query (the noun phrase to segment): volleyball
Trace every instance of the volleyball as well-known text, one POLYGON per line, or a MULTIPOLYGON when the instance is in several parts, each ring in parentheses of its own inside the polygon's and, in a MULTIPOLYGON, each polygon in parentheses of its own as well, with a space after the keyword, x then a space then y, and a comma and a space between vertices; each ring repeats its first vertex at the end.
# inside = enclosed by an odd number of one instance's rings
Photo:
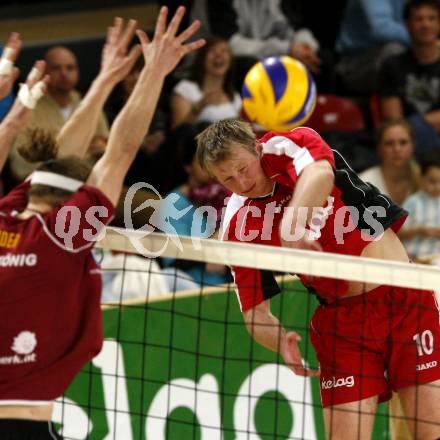
POLYGON ((267 57, 256 64, 247 72, 242 88, 243 108, 249 120, 256 123, 267 130, 280 131, 288 131, 297 126, 304 124, 313 112, 315 106, 317 93, 315 83, 312 76, 306 67, 300 62, 288 56, 267 57))

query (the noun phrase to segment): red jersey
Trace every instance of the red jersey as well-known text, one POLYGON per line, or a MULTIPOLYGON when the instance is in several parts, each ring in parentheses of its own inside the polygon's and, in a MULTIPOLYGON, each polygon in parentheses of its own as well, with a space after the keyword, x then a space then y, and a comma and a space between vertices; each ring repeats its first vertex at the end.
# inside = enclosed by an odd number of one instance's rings
POLYGON ((102 344, 102 327, 100 305, 101 277, 91 251, 94 243, 93 235, 114 216, 114 207, 100 190, 85 185, 65 203, 45 214, 37 214, 23 221, 15 216, 26 208, 29 183, 23 183, 0 201, 0 399, 0 404, 28 404, 51 401, 62 395, 82 366, 100 351, 102 344))
MULTIPOLYGON (((301 127, 287 133, 268 133, 260 139, 262 150, 261 163, 264 173, 274 181, 272 193, 267 196, 253 199, 233 194, 230 199, 224 216, 222 239, 232 241, 243 241, 276 246, 280 246, 279 226, 286 206, 291 198, 297 180, 304 168, 315 161, 326 160, 331 164, 335 175, 334 187, 324 206, 317 209, 308 228, 326 252, 359 256, 366 245, 373 240, 384 230, 390 227, 397 231, 403 223, 407 213, 371 184, 363 182, 349 166, 339 152, 332 150, 324 140, 311 128, 301 127)), ((241 309, 245 311, 272 297, 280 291, 271 272, 239 267, 232 267, 241 309)), ((346 293, 347 281, 319 277, 310 278, 300 275, 302 283, 323 301, 330 302, 346 293)))

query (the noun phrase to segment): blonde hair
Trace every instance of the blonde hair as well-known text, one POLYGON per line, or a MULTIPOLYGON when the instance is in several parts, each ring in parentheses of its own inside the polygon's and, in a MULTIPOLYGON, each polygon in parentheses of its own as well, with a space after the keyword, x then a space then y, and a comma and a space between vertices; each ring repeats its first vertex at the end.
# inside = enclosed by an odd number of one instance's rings
POLYGON ((258 155, 255 147, 256 141, 256 137, 249 123, 236 119, 226 119, 214 123, 209 126, 198 135, 196 136, 197 144, 197 150, 196 157, 201 168, 211 176, 210 166, 220 162, 231 157, 232 151, 238 146, 242 147, 253 154, 258 155))
POLYGON ((414 145, 416 141, 413 129, 407 120, 403 118, 395 118, 391 119, 386 119, 380 126, 377 132, 377 138, 379 146, 383 141, 384 136, 388 129, 395 126, 399 126, 405 129, 410 137, 413 144, 414 145))

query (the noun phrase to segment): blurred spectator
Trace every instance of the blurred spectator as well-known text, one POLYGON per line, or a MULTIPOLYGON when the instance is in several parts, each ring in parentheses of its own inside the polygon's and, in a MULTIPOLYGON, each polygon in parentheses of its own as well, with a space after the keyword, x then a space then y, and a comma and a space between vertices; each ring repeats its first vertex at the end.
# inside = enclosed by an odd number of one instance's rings
POLYGON ((294 30, 292 23, 296 21, 294 15, 296 9, 290 2, 279 0, 268 0, 264 1, 256 0, 217 0, 215 1, 206 1, 206 7, 212 33, 228 39, 234 56, 241 58, 236 62, 239 66, 239 78, 241 79, 254 62, 269 56, 289 55, 304 63, 313 74, 320 92, 330 92, 333 74, 331 57, 321 51, 319 43, 310 30, 305 28, 294 30), (290 12, 290 17, 285 13, 290 12))
MULTIPOLYGON (((192 135, 188 135, 184 143, 182 162, 183 167, 187 175, 187 180, 164 199, 162 203, 160 217, 162 223, 159 228, 166 233, 201 238, 210 238, 218 228, 220 215, 225 204, 225 200, 229 195, 225 188, 219 184, 212 181, 200 167, 196 158, 196 144, 195 135, 198 131, 194 129, 192 135), (217 215, 211 215, 202 209, 196 208, 207 206, 215 208, 217 215)), ((228 281, 229 277, 227 269, 225 265, 207 263, 205 264, 197 262, 163 258, 164 267, 170 267, 173 272, 176 267, 183 270, 197 283, 202 286, 222 284, 228 281)))
POLYGON ((344 13, 338 38, 336 44, 336 51, 342 56, 336 68, 344 93, 355 95, 368 95, 376 91, 377 76, 382 64, 387 57, 402 52, 411 42, 403 20, 403 11, 405 0, 348 0, 344 13))
POLYGON ((213 122, 223 119, 239 117, 241 107, 241 97, 234 89, 232 65, 232 56, 227 41, 218 37, 207 38, 207 44, 197 52, 191 70, 190 78, 181 80, 174 88, 171 98, 171 128, 173 129, 184 123, 194 124, 202 121, 213 122))
POLYGON ((385 122, 381 127, 378 134, 378 142, 377 151, 380 161, 379 165, 368 169, 358 175, 361 179, 374 185, 383 193, 389 196, 397 204, 402 205, 406 198, 419 189, 420 185, 420 171, 418 166, 413 158, 414 146, 414 137, 410 125, 402 119, 385 122))
POLYGON ((440 54, 438 40, 440 29, 440 4, 438 0, 410 0, 405 8, 404 15, 412 43, 411 49, 402 54, 391 58, 384 63, 380 76, 379 87, 379 94, 381 98, 381 110, 383 118, 393 118, 405 116, 412 125, 417 141, 416 152, 421 155, 432 147, 440 147, 440 54))
POLYGON ((95 258, 99 261, 102 273, 103 286, 102 291, 101 303, 118 303, 129 300, 138 299, 146 300, 152 297, 164 295, 172 291, 172 287, 167 286, 167 279, 162 274, 160 268, 155 260, 146 258, 136 255, 132 255, 101 250, 94 250, 95 258))
MULTIPOLYGON (((50 76, 50 81, 47 92, 39 101, 33 113, 32 119, 28 126, 29 128, 36 127, 57 135, 61 128, 74 111, 79 106, 81 99, 80 94, 75 89, 79 79, 79 70, 76 57, 67 47, 57 46, 48 50, 45 55, 45 59, 47 64, 47 72, 50 76)), ((10 155, 10 166, 13 177, 18 181, 22 181, 35 169, 38 164, 31 164, 23 159, 17 152, 16 146, 28 142, 28 136, 25 130, 18 138, 15 146, 10 155)), ((103 112, 96 130, 96 134, 101 136, 108 137, 108 124, 103 112)))
POLYGON ((436 150, 426 155, 421 161, 422 181, 422 189, 409 197, 403 206, 409 212, 409 216, 402 228, 399 234, 409 254, 413 257, 428 255, 440 252, 440 151, 436 150))
POLYGON ((157 296, 161 296, 183 290, 200 290, 199 285, 192 280, 185 272, 178 270, 161 269, 156 260, 140 256, 98 249, 94 249, 94 255, 101 267, 103 284, 101 302, 105 304, 117 304, 131 300, 145 301, 157 296))

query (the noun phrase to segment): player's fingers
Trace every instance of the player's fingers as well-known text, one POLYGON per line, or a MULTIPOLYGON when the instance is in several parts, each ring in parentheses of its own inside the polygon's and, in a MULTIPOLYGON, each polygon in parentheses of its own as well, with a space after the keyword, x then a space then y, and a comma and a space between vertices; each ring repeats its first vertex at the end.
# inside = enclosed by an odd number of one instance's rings
POLYGON ((14 67, 13 70, 12 78, 12 82, 15 82, 18 78, 20 73, 20 69, 18 67, 14 67))
POLYGON ((167 34, 171 36, 175 36, 186 10, 187 9, 183 6, 179 6, 170 23, 166 32, 167 34))
POLYGON ((15 48, 21 41, 19 33, 15 32, 12 32, 8 38, 7 42, 6 42, 5 46, 13 48, 15 48))
POLYGON ((130 51, 127 57, 126 58, 126 62, 128 69, 130 72, 132 68, 138 59, 142 52, 142 48, 140 44, 136 44, 130 51))
POLYGON ((140 41, 142 46, 147 45, 150 43, 150 39, 149 38, 145 32, 141 30, 137 30, 136 33, 140 41))
POLYGON ((6 44, 5 49, 9 49, 7 55, 7 59, 11 61, 11 62, 15 62, 18 56, 20 50, 22 46, 22 41, 18 32, 13 32, 10 36, 6 44))
POLYGON ((154 35, 154 39, 162 37, 165 31, 166 27, 166 21, 168 13, 168 9, 166 6, 162 6, 160 10, 159 14, 157 18, 155 30, 154 35))
POLYGON ((307 369, 303 367, 295 366, 297 367, 293 367, 293 372, 294 370, 295 374, 306 377, 317 377, 320 375, 320 371, 318 370, 307 369))
POLYGON ((112 45, 115 44, 116 38, 116 28, 113 26, 109 26, 107 29, 106 43, 105 43, 107 47, 112 45))
POLYGON ((187 44, 184 46, 185 54, 187 54, 204 46, 206 42, 204 39, 199 39, 194 42, 187 44))
POLYGON ((200 20, 195 20, 194 22, 181 33, 179 34, 178 38, 177 38, 180 43, 183 43, 191 37, 200 28, 201 24, 200 20))
POLYGON ((47 88, 48 83, 49 85, 50 80, 50 76, 46 74, 43 78, 42 81, 45 85, 45 89, 44 89, 46 92, 47 88))
POLYGON ((137 26, 137 21, 133 19, 130 19, 124 32, 119 42, 119 48, 125 53, 127 49, 128 45, 132 39, 135 33, 137 26))
POLYGON ((4 48, 1 55, 0 60, 0 75, 7 77, 7 81, 12 79, 14 63, 18 55, 19 50, 21 45, 21 41, 17 33, 13 33, 9 38, 7 44, 4 48))
POLYGON ((322 251, 322 247, 318 241, 314 240, 310 242, 310 246, 311 250, 320 251, 322 251))
POLYGON ((43 77, 45 69, 46 64, 44 60, 39 60, 37 61, 36 61, 33 67, 29 73, 27 77, 26 83, 29 87, 30 88, 35 84, 43 77))
POLYGON ((286 339, 289 344, 299 342, 297 341, 301 341, 301 336, 297 333, 293 331, 289 331, 286 336, 286 339))
POLYGON ((113 27, 113 33, 114 31, 113 39, 114 37, 113 43, 116 44, 119 39, 123 29, 124 24, 124 20, 120 17, 115 17, 113 27))

